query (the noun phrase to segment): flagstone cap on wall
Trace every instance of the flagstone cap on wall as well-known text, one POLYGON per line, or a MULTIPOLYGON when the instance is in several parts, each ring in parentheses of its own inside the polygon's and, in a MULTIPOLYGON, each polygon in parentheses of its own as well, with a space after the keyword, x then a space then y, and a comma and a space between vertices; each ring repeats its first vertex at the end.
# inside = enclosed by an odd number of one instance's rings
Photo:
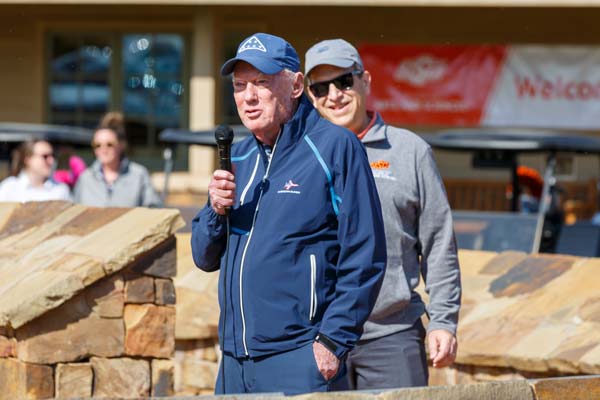
POLYGON ((0 203, 0 327, 18 328, 48 311, 57 307, 98 280, 120 270, 132 262, 135 258, 163 242, 184 224, 177 210, 169 209, 125 208, 93 208, 66 202, 33 202, 24 204, 14 203, 0 203))
POLYGON ((463 301, 458 330, 459 349, 457 357, 457 363, 485 366, 508 367, 531 372, 575 374, 600 374, 600 259, 546 254, 535 255, 516 252, 493 253, 461 250, 459 256, 461 266, 463 290, 463 301))

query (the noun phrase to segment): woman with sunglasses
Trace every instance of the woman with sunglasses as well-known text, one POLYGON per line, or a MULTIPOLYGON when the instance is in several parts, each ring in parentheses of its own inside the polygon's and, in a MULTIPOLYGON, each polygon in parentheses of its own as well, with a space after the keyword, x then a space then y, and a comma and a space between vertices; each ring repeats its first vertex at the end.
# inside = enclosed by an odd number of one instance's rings
POLYGON ((70 200, 69 188, 65 185, 57 182, 51 178, 55 163, 53 148, 49 142, 39 139, 35 139, 24 142, 12 152, 11 175, 0 184, 0 201, 24 202, 29 201, 70 200))
POLYGON ((117 112, 110 112, 102 118, 99 126, 94 134, 92 145, 96 158, 94 162, 79 178, 74 190, 74 198, 76 202, 89 206, 106 207, 135 207, 139 206, 150 207, 160 206, 162 202, 152 186, 147 169, 141 165, 131 161, 125 155, 127 144, 124 126, 124 119, 122 114, 117 112))

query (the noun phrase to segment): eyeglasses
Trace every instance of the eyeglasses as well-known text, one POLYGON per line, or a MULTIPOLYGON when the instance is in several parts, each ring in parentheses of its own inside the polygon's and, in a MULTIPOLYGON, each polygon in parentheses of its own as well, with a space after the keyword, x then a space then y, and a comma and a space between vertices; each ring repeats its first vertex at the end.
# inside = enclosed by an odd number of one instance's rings
POLYGON ((35 154, 35 153, 32 155, 37 156, 41 158, 45 160, 43 161, 48 161, 50 159, 54 160, 54 155, 53 153, 35 154))
POLYGON ((356 70, 339 76, 331 80, 314 83, 308 86, 310 90, 316 98, 322 97, 327 95, 329 91, 330 84, 334 84, 335 87, 339 90, 348 90, 352 88, 354 84, 354 75, 361 77, 364 71, 360 71, 356 70))
POLYGON ((109 142, 101 143, 93 142, 92 144, 92 148, 95 150, 101 148, 101 147, 112 148, 116 147, 117 143, 113 142, 109 142))

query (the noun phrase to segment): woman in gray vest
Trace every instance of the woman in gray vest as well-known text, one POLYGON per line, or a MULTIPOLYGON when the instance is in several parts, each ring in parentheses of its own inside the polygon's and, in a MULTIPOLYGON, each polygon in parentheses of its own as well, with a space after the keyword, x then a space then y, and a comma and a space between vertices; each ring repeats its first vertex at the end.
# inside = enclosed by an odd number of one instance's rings
POLYGON ((162 205, 161 200, 152 186, 147 169, 141 165, 131 161, 125 155, 127 144, 124 126, 124 119, 122 114, 117 112, 109 112, 102 119, 94 135, 92 145, 96 158, 93 164, 81 174, 74 189, 74 201, 85 205, 103 207, 154 207, 162 205))

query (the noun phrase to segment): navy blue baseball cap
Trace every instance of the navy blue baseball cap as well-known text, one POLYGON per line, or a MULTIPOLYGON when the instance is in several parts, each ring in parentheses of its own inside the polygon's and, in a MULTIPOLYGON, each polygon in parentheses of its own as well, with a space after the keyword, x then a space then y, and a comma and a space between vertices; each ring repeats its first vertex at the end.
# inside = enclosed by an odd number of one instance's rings
POLYGON ((225 76, 232 73, 236 63, 239 61, 245 61, 263 73, 269 75, 276 74, 285 68, 297 73, 300 69, 300 61, 296 51, 290 43, 280 37, 264 33, 256 33, 243 40, 239 46, 235 57, 225 62, 221 69, 221 75, 225 76))

